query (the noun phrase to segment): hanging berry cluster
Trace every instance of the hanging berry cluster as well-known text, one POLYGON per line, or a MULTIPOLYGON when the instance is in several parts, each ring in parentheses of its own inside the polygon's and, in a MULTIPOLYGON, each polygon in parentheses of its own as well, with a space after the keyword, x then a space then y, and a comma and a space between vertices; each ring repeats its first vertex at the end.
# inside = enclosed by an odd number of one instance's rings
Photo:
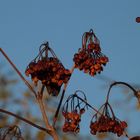
POLYGON ((90 130, 91 134, 96 135, 97 131, 98 133, 107 132, 111 132, 115 134, 120 137, 122 134, 123 136, 124 131, 127 126, 127 123, 125 121, 121 121, 115 117, 114 113, 109 103, 105 103, 99 110, 103 109, 102 110, 102 114, 100 114, 97 112, 93 117, 91 121, 90 127, 91 131, 90 130))
POLYGON ((85 107, 87 107, 86 104, 79 100, 80 99, 76 97, 78 97, 77 94, 79 92, 80 92, 84 95, 84 99, 82 99, 86 101, 86 98, 83 92, 79 91, 78 91, 76 92, 75 93, 75 94, 69 96, 65 103, 63 107, 62 114, 65 118, 65 121, 63 127, 63 131, 66 132, 71 132, 78 133, 80 130, 80 126, 79 124, 81 120, 81 116, 85 111, 85 107))
POLYGON ((33 82, 34 82, 36 86, 39 80, 41 81, 43 85, 45 85, 47 89, 49 94, 55 96, 57 96, 59 94, 62 84, 67 83, 71 75, 71 74, 70 70, 66 69, 57 57, 52 49, 49 47, 48 42, 45 44, 43 44, 40 46, 39 53, 35 59, 31 62, 29 63, 28 67, 27 67, 25 72, 27 76, 31 75, 31 78, 33 82), (52 56, 49 56, 49 52, 50 54, 52 56))
POLYGON ((101 52, 100 44, 98 39, 93 32, 93 30, 88 31, 90 32, 86 32, 83 34, 82 43, 82 48, 79 49, 78 53, 75 54, 73 60, 75 64, 75 68, 79 68, 77 69, 82 70, 86 73, 88 73, 92 76, 96 75, 96 73, 101 73, 99 72, 103 71, 103 65, 105 66, 108 61, 108 57, 107 57, 103 54, 101 52))

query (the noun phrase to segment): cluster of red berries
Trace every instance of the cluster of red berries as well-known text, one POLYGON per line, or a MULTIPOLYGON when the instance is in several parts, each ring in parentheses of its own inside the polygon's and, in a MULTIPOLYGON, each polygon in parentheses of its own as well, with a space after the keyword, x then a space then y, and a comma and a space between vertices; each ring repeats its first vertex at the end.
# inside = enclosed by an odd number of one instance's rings
POLYGON ((85 106, 81 108, 80 103, 82 103, 78 101, 75 105, 74 101, 75 99, 74 100, 75 96, 77 99, 75 100, 80 100, 74 95, 69 98, 68 99, 64 105, 63 108, 62 115, 64 116, 65 120, 63 127, 63 131, 66 132, 71 132, 78 133, 80 130, 80 126, 79 124, 81 120, 81 116, 84 112, 85 114, 85 106), (70 103, 71 104, 70 107, 72 108, 67 107, 69 106, 68 104, 70 103), (70 108, 70 112, 69 110, 70 108))
POLYGON ((114 115, 115 114, 111 114, 113 115, 112 117, 110 116, 108 111, 106 110, 102 115, 101 114, 97 120, 97 114, 93 117, 96 117, 96 120, 95 121, 91 121, 90 127, 91 131, 90 130, 91 134, 96 135, 97 131, 98 133, 107 132, 111 132, 115 134, 120 137, 122 134, 123 136, 124 131, 127 126, 127 123, 125 121, 121 121, 117 119, 114 115))
POLYGON ((80 131, 80 127, 79 124, 81 120, 81 115, 75 111, 71 112, 63 112, 63 116, 65 117, 65 122, 63 126, 63 131, 66 132, 73 132, 78 133, 80 131))
POLYGON ((124 121, 120 121, 109 117, 103 116, 102 116, 97 120, 99 121, 91 122, 90 126, 91 132, 91 134, 96 135, 97 132, 101 133, 102 132, 111 132, 117 134, 117 136, 119 136, 123 135, 124 130, 127 126, 127 123, 124 121))
POLYGON ((83 42, 82 47, 83 48, 79 49, 79 52, 75 54, 73 60, 75 64, 75 68, 79 68, 77 69, 82 70, 86 73, 88 73, 92 76, 96 75, 96 73, 101 73, 99 72, 103 71, 103 65, 105 66, 108 61, 108 57, 106 57, 103 53, 102 55, 99 41, 95 35, 92 30, 89 32, 84 33, 83 38, 83 42))
POLYGON ((27 76, 31 75, 32 80, 37 86, 37 84, 39 80, 41 81, 43 85, 45 85, 48 91, 48 93, 54 96, 57 96, 59 93, 60 89, 62 85, 62 84, 67 83, 68 79, 69 81, 70 75, 71 75, 70 70, 64 68, 64 67, 61 62, 60 62, 56 56, 49 57, 46 55, 47 56, 42 56, 42 53, 47 50, 47 51, 51 51, 51 49, 45 46, 47 48, 45 49, 41 49, 43 50, 42 52, 40 51, 39 59, 37 61, 37 58, 29 64, 25 72, 27 76))

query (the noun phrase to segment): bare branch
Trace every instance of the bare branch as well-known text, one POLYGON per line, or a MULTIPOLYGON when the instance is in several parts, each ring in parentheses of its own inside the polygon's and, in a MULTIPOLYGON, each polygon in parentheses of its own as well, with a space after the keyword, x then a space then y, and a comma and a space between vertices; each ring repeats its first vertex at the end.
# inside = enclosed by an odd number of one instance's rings
POLYGON ((118 85, 124 85, 131 89, 132 90, 135 97, 137 97, 138 92, 137 94, 137 92, 132 86, 125 82, 115 82, 111 84, 108 91, 107 96, 106 102, 108 102, 109 98, 110 92, 113 86, 118 85))
POLYGON ((45 123, 47 129, 49 130, 49 134, 55 139, 53 140, 58 140, 58 137, 54 128, 52 128, 54 127, 50 125, 48 119, 45 109, 45 106, 41 97, 39 95, 37 99, 42 115, 43 119, 45 123))
POLYGON ((48 131, 47 129, 36 124, 18 115, 8 111, 0 108, 0 112, 1 112, 8 115, 12 116, 26 123, 27 123, 36 128, 44 131, 48 133, 49 133, 49 129, 48 131))
POLYGON ((34 94, 36 96, 37 96, 36 92, 26 79, 24 77, 21 73, 13 63, 7 55, 2 49, 1 47, 0 50, 0 51, 4 56, 10 64, 20 77, 22 80, 34 94))

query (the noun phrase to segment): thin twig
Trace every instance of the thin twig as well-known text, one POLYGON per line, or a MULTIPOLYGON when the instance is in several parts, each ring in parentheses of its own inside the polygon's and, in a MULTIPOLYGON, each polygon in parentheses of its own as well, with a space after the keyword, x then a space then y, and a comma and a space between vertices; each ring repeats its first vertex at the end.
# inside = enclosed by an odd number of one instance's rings
POLYGON ((4 56, 7 60, 17 73, 20 77, 22 80, 34 94, 36 96, 37 96, 36 92, 26 79, 24 77, 21 73, 13 63, 7 55, 2 49, 1 47, 0 50, 0 51, 4 56))
POLYGON ((130 138, 127 133, 126 131, 123 132, 124 136, 126 136, 129 140, 130 138))
POLYGON ((59 112, 62 102, 63 101, 65 92, 70 79, 74 71, 75 67, 75 65, 74 65, 71 70, 71 75, 68 81, 64 86, 60 100, 56 111, 53 119, 53 127, 55 127, 55 124, 57 120, 59 112))
POLYGON ((48 118, 46 114, 45 108, 42 100, 43 99, 37 98, 38 103, 42 114, 43 119, 45 123, 47 129, 51 130, 51 127, 49 123, 48 118))
POLYGON ((26 123, 31 125, 32 126, 36 128, 44 131, 48 133, 49 131, 49 130, 36 124, 35 124, 32 122, 18 115, 8 111, 0 108, 0 112, 1 112, 14 117, 26 123))
POLYGON ((36 99, 40 108, 42 115, 44 121, 46 125, 46 129, 47 128, 51 130, 50 126, 47 115, 46 116, 45 106, 43 102, 43 97, 42 99, 43 95, 43 94, 45 86, 43 84, 40 91, 38 91, 37 99, 36 97, 36 99))
POLYGON ((39 93, 38 91, 38 95, 37 98, 36 98, 41 111, 43 119, 45 123, 46 127, 49 131, 49 133, 53 138, 54 140, 58 140, 58 136, 55 130, 49 123, 49 122, 45 108, 45 105, 43 101, 43 94, 45 86, 43 84, 39 93))
POLYGON ((108 91, 106 101, 107 103, 109 99, 110 92, 113 86, 118 85, 124 85, 128 87, 132 90, 135 97, 137 97, 137 92, 132 86, 125 82, 115 82, 111 84, 108 91))
POLYGON ((42 100, 43 94, 45 87, 46 86, 42 85, 40 92, 38 92, 39 95, 42 100))
POLYGON ((104 115, 97 110, 97 109, 92 106, 85 100, 84 100, 76 94, 73 96, 75 96, 87 105, 91 108, 97 113, 101 115, 104 115))
POLYGON ((53 138, 54 140, 58 140, 58 136, 55 130, 49 123, 49 121, 45 110, 45 106, 43 102, 42 98, 38 97, 37 99, 42 115, 43 119, 45 123, 46 127, 49 131, 49 133, 53 138))

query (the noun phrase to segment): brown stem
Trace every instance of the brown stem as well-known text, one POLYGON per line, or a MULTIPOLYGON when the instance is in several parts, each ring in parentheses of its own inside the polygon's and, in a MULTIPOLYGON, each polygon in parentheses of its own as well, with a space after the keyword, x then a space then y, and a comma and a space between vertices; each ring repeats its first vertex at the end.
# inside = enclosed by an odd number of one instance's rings
POLYGON ((1 112, 14 117, 26 123, 31 125, 32 126, 36 128, 44 131, 48 133, 49 131, 49 130, 36 124, 35 124, 32 122, 18 115, 8 111, 0 108, 0 112, 1 112))
POLYGON ((47 129, 51 130, 51 127, 49 123, 48 118, 46 114, 45 108, 43 102, 41 98, 37 98, 38 103, 42 114, 43 119, 45 123, 47 129))
POLYGON ((115 82, 111 84, 108 91, 106 101, 107 103, 109 99, 110 92, 113 86, 118 85, 124 85, 128 87, 132 90, 135 97, 137 97, 137 92, 132 86, 127 83, 123 82, 115 82))
POLYGON ((53 138, 54 140, 58 140, 58 136, 55 130, 49 123, 47 115, 45 110, 45 106, 43 102, 42 98, 38 97, 37 99, 42 115, 43 119, 45 123, 46 127, 49 131, 49 133, 53 138))
POLYGON ((51 134, 54 140, 59 140, 58 136, 54 128, 51 134))
MULTIPOLYGON (((59 112, 62 102, 64 98, 64 96, 68 83, 70 79, 69 79, 68 81, 64 86, 60 100, 56 111, 53 119, 53 127, 55 127, 55 124, 57 120, 59 112)), ((71 74, 70 78, 71 78, 72 75, 74 71, 75 67, 75 65, 74 65, 71 70, 71 74)))
POLYGON ((45 122, 46 128, 51 129, 50 126, 47 115, 46 116, 45 106, 43 102, 42 96, 43 98, 44 87, 46 86, 42 85, 41 89, 38 93, 37 98, 36 98, 41 111, 44 122, 45 122))
POLYGON ((107 105, 108 105, 111 111, 113 119, 115 118, 115 115, 113 110, 111 106, 108 102, 105 103, 107 107, 107 105))
POLYGON ((7 60, 17 73, 20 77, 22 80, 34 94, 36 96, 37 96, 36 92, 26 79, 24 77, 21 73, 13 63, 7 55, 2 49, 1 47, 0 50, 0 51, 4 56, 7 60))
POLYGON ((46 129, 35 124, 21 117, 10 112, 5 111, 1 109, 0 110, 1 112, 6 113, 19 119, 20 119, 25 122, 37 128, 45 131, 49 134, 55 139, 53 140, 58 140, 58 137, 55 131, 52 126, 50 126, 45 110, 44 103, 43 105, 42 96, 41 98, 42 94, 43 96, 44 86, 42 86, 41 91, 37 94, 35 90, 33 88, 28 82, 17 68, 9 58, 5 52, 0 48, 1 53, 2 53, 7 60, 17 73, 20 77, 22 80, 34 94, 38 102, 43 118, 46 125, 46 128, 48 129, 46 129), (39 99, 38 97, 39 95, 39 99))
POLYGON ((43 84, 39 93, 38 91, 38 94, 42 100, 43 97, 43 94, 45 87, 43 84))

